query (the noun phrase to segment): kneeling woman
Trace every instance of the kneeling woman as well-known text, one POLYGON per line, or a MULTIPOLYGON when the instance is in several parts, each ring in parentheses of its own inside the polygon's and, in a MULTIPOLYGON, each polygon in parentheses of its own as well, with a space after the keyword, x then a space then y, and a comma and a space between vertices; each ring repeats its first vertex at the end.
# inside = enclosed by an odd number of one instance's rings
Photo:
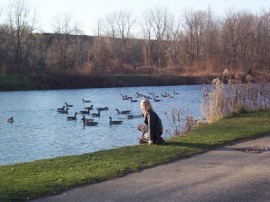
POLYGON ((154 110, 153 109, 151 104, 149 100, 147 99, 143 99, 140 104, 144 117, 144 123, 145 123, 147 127, 143 128, 141 124, 138 127, 139 130, 143 132, 143 134, 140 140, 140 143, 157 144, 164 144, 165 142, 163 138, 161 136, 163 132, 163 128, 161 120, 154 110))

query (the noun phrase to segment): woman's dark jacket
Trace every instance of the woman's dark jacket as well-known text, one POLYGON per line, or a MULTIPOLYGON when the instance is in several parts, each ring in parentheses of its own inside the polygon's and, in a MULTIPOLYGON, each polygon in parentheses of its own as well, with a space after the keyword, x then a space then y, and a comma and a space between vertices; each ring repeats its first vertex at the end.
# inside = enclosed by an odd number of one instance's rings
POLYGON ((148 132, 150 136, 150 140, 152 140, 154 142, 160 141, 159 140, 162 134, 163 130, 162 124, 160 119, 158 115, 151 109, 146 113, 146 115, 144 121, 144 122, 148 127, 148 132))

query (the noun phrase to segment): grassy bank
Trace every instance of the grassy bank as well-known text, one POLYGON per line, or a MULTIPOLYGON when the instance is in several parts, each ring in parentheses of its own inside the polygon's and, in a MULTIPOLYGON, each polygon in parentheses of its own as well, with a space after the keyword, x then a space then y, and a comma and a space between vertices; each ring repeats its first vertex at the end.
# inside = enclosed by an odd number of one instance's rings
POLYGON ((30 77, 22 75, 4 75, 6 76, 0 75, 0 91, 5 91, 22 90, 27 90, 36 89, 35 81, 30 78, 30 77))
POLYGON ((110 179, 143 169, 185 158, 195 155, 232 142, 242 141, 258 137, 270 132, 270 111, 259 111, 226 118, 210 125, 202 125, 191 131, 187 136, 181 137, 174 137, 168 140, 166 145, 141 145, 124 147, 82 155, 62 157, 45 160, 40 160, 28 163, 0 166, 0 201, 17 201, 31 199, 47 195, 55 194, 67 189, 77 186, 99 182, 105 180, 110 179))

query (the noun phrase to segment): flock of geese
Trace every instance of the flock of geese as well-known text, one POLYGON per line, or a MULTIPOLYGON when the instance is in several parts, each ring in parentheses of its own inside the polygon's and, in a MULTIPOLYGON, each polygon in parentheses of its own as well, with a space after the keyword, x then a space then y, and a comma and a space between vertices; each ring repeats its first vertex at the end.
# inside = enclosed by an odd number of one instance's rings
MULTIPOLYGON (((70 121, 75 121, 79 118, 77 117, 80 113, 82 116, 81 120, 82 120, 84 126, 97 126, 98 124, 98 122, 93 118, 99 118, 101 115, 101 111, 107 111, 110 109, 107 107, 96 107, 97 113, 90 113, 90 111, 94 109, 93 105, 88 106, 84 107, 84 109, 79 111, 80 112, 75 112, 74 116, 67 116, 67 120, 70 121), (86 115, 91 116, 91 118, 86 118, 86 115)), ((59 108, 57 108, 57 112, 61 114, 69 114, 69 109, 73 107, 73 105, 66 102, 65 101, 65 105, 63 107, 59 108)), ((122 123, 124 121, 116 120, 112 120, 112 118, 110 115, 109 120, 109 124, 112 125, 118 125, 122 123)), ((89 103, 92 101, 88 100, 82 99, 83 103, 89 103)), ((117 111, 121 113, 118 108, 117 111)))
MULTIPOLYGON (((95 119, 95 118, 99 118, 101 115, 101 111, 107 111, 110 109, 107 107, 96 107, 97 112, 96 113, 92 113, 89 111, 94 110, 94 106, 92 103, 90 106, 86 106, 81 110, 74 113, 74 116, 67 116, 67 120, 70 121, 74 121, 78 120, 79 113, 81 116, 82 114, 81 122, 82 120, 83 126, 96 126, 99 124, 95 119)), ((126 100, 132 102, 138 102, 138 101, 137 97, 141 99, 146 98, 153 101, 154 102, 159 102, 161 101, 160 96, 156 96, 154 93, 148 92, 148 95, 143 94, 136 92, 137 93, 133 96, 129 96, 121 94, 122 100, 126 100)), ((115 109, 118 115, 126 115, 126 118, 129 119, 137 118, 141 118, 144 116, 141 114, 135 115, 131 113, 131 110, 124 110, 122 111, 118 109, 115 109)), ((69 109, 73 107, 73 104, 68 104, 70 103, 64 102, 65 105, 61 107, 56 109, 56 111, 60 114, 65 114, 69 115, 69 109)), ((109 116, 109 124, 112 125, 118 125, 123 123, 123 121, 121 120, 113 120, 111 116, 109 116)), ((163 93, 165 94, 161 94, 162 99, 164 97, 173 98, 174 96, 169 93, 163 93)), ((91 103, 91 100, 87 100, 82 98, 82 103, 87 104, 91 103)), ((14 121, 13 115, 12 117, 8 118, 7 121, 9 123, 13 123, 14 121)), ((178 93, 174 91, 173 94, 180 94, 178 93)))

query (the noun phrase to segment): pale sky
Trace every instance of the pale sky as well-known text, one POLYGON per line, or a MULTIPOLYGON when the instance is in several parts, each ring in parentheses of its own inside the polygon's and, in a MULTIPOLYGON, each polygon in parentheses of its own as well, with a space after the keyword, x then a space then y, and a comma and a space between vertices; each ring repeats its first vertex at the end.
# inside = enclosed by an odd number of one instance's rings
MULTIPOLYGON (((216 15, 221 16, 230 8, 234 8, 236 10, 248 10, 255 14, 260 12, 263 9, 269 12, 270 8, 270 0, 26 0, 32 7, 36 9, 38 16, 38 26, 45 32, 52 32, 51 25, 56 16, 63 15, 67 13, 71 15, 74 22, 78 22, 84 33, 88 35, 94 35, 96 32, 98 20, 115 11, 124 10, 130 11, 134 17, 140 17, 143 12, 151 8, 160 7, 165 8, 176 17, 182 16, 184 9, 193 9, 193 11, 200 10, 205 10, 210 6, 216 15)), ((3 10, 12 0, 0 0, 0 11, 2 10, 0 17, 4 16, 3 10)))

